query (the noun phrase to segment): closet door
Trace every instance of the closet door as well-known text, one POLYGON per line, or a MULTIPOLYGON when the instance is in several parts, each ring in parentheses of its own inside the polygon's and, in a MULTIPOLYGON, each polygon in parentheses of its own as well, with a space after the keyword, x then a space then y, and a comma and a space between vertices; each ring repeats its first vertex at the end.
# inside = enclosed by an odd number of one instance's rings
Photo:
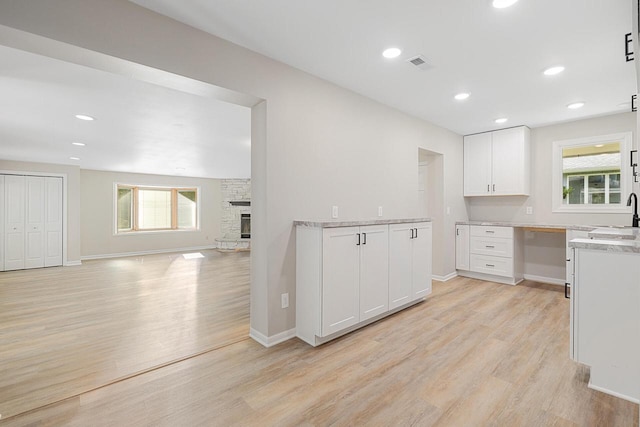
POLYGON ((45 179, 45 216, 46 220, 45 227, 45 256, 44 265, 45 267, 62 265, 62 234, 63 230, 62 225, 63 205, 62 178, 56 177, 49 177, 45 179))
POLYGON ((45 231, 45 177, 26 176, 26 210, 25 233, 25 268, 33 268, 44 267, 45 231))
POLYGON ((25 195, 25 176, 20 176, 6 175, 5 178, 4 222, 5 238, 4 242, 5 246, 5 270, 13 270, 25 268, 25 195))

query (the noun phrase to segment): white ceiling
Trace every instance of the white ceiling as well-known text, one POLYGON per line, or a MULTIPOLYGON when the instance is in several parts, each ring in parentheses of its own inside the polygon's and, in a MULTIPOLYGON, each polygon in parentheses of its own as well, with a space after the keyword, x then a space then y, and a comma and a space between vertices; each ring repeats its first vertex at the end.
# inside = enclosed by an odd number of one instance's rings
POLYGON ((78 165, 84 169, 214 178, 250 178, 250 109, 209 98, 190 94, 121 76, 1 46, 0 48, 0 159, 78 165), (95 117, 96 121, 88 122, 75 119, 75 114, 85 114, 95 117), (86 143, 84 147, 73 146, 72 142, 86 143), (70 160, 76 156, 81 160, 70 160))
POLYGON ((138 4, 323 78, 401 110, 462 134, 466 134, 523 124, 533 127, 629 110, 629 99, 636 91, 634 62, 624 62, 624 35, 632 30, 631 0, 520 0, 508 9, 494 9, 490 0, 322 0, 219 1, 203 0, 132 0, 138 4), (422 72, 408 64, 406 59, 420 54, 426 56, 435 68, 422 72), (393 45, 404 50, 400 58, 388 61, 381 56, 382 50, 393 45), (565 72, 555 77, 542 76, 543 69, 558 64, 566 66, 565 72), (453 101, 454 94, 465 91, 472 94, 466 102, 453 101), (578 100, 587 103, 581 110, 568 110, 565 106, 578 100), (497 125, 492 121, 499 117, 509 117, 507 124, 497 125))

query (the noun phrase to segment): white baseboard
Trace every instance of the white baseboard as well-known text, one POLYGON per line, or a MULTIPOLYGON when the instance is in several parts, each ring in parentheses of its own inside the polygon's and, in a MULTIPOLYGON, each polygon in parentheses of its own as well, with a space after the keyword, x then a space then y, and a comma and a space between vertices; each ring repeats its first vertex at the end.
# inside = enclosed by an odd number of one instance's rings
POLYGON ((82 261, 80 260, 76 260, 72 261, 68 261, 64 262, 63 266, 77 266, 82 265, 82 261))
POLYGON ((617 392, 609 390, 605 388, 592 384, 591 381, 588 384, 588 388, 608 394, 637 404, 640 403, 640 400, 617 392))
POLYGON ((295 337, 296 335, 296 329, 294 328, 268 337, 252 328, 250 328, 250 337, 259 343, 268 348, 295 337))
POLYGON ((525 274, 524 273, 523 277, 525 280, 529 280, 542 283, 557 285, 564 286, 565 282, 565 280, 564 279, 560 279, 541 276, 525 274))
POLYGON ((183 252, 189 252, 198 250, 202 250, 215 249, 215 246, 200 246, 196 247, 180 248, 160 249, 143 251, 130 252, 118 253, 107 254, 91 255, 81 257, 81 260, 89 260, 100 259, 115 258, 132 256, 149 255, 164 253, 183 252))
POLYGON ((454 278, 458 276, 457 272, 453 272, 444 276, 434 275, 432 275, 432 279, 441 282, 445 282, 454 278))

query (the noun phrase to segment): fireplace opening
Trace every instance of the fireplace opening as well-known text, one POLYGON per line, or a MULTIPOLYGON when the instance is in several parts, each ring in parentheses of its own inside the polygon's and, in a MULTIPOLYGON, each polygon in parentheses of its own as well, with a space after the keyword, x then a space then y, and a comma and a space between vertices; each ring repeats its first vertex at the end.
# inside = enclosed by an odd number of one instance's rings
POLYGON ((251 216, 250 214, 246 214, 242 213, 240 218, 241 222, 240 224, 241 238, 245 239, 243 238, 249 239, 251 236, 251 222, 250 218, 251 216))

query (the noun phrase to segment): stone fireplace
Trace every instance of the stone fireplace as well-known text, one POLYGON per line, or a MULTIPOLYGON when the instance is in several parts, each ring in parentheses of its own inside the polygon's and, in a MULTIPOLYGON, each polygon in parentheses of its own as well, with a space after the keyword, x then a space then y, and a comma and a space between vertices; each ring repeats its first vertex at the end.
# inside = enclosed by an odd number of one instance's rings
POLYGON ((250 179, 223 179, 221 182, 222 202, 221 229, 221 237, 216 240, 218 249, 223 250, 239 250, 250 248, 251 225, 250 219, 251 213, 251 184, 250 179))

